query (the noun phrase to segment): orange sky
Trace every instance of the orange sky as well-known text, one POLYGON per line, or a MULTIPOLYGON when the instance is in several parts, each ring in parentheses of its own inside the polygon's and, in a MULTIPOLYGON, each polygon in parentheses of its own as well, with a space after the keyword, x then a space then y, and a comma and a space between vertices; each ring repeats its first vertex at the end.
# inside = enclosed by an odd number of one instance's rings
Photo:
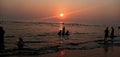
POLYGON ((119 3, 120 1, 116 0, 0 0, 0 6, 1 4, 0 8, 1 8, 0 12, 2 12, 0 17, 2 18, 0 19, 4 19, 6 17, 7 20, 27 20, 38 21, 43 22, 41 21, 55 22, 59 21, 59 15, 60 13, 64 13, 64 20, 61 21, 68 22, 94 22, 92 21, 99 22, 107 22, 107 20, 112 21, 110 22, 116 21, 114 22, 119 21, 120 16, 119 18, 118 14, 119 16, 119 8, 120 10, 119 3))

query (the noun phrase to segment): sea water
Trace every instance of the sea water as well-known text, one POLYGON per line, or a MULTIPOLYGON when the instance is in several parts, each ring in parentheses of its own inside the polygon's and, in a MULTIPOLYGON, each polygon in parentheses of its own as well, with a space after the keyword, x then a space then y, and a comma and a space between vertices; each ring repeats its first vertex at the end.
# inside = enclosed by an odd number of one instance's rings
MULTIPOLYGON (((1 27, 2 25, 5 31, 5 48, 8 49, 12 49, 17 48, 17 45, 16 44, 19 38, 19 37, 23 37, 22 38, 25 43, 25 46, 23 47, 28 48, 40 48, 44 47, 53 46, 61 45, 62 42, 63 46, 59 48, 74 48, 79 49, 84 47, 89 49, 90 48, 94 48, 98 46, 100 46, 100 45, 93 41, 98 40, 105 38, 104 37, 104 30, 105 30, 107 26, 105 25, 96 25, 98 24, 92 25, 88 24, 72 23, 64 23, 64 26, 67 28, 65 29, 70 31, 70 36, 68 37, 61 37, 56 34, 58 33, 60 28, 60 24, 59 22, 57 23, 40 22, 21 22, 11 21, 7 21, 3 22, 3 20, 0 24, 1 27), (73 46, 75 45, 77 45, 77 46, 73 46), (79 45, 76 44, 81 44, 79 45)), ((120 35, 120 30, 116 27, 118 26, 114 26, 115 30, 115 35, 118 36, 120 35)), ((111 28, 108 29, 111 30, 111 28)))

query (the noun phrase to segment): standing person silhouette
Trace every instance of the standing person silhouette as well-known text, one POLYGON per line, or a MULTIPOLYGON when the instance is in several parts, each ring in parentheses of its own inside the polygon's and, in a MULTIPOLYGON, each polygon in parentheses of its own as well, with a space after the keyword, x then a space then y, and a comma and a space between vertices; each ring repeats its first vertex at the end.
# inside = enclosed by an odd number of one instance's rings
POLYGON ((112 31, 111 29, 111 33, 110 36, 112 40, 114 37, 114 29, 115 28, 111 27, 112 31))
POLYGON ((66 35, 65 34, 65 26, 63 26, 62 31, 62 36, 66 35))
POLYGON ((3 27, 0 27, 0 50, 3 50, 4 48, 4 38, 5 30, 4 32, 3 27))
POLYGON ((109 36, 109 32, 108 27, 104 30, 105 35, 104 36, 104 40, 106 41, 109 36))

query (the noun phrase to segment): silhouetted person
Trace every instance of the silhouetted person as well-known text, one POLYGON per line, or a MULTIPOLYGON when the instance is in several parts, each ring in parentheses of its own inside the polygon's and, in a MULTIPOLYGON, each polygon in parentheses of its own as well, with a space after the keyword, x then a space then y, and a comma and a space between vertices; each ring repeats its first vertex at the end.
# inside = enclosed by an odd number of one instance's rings
POLYGON ((61 29, 58 33, 59 37, 60 36, 62 35, 62 31, 61 29))
POLYGON ((4 48, 4 38, 5 30, 4 32, 3 27, 0 27, 0 50, 3 50, 4 48))
POLYGON ((114 37, 114 29, 115 28, 111 27, 112 31, 111 29, 111 33, 110 36, 112 40, 114 37))
POLYGON ((17 42, 18 49, 23 49, 24 43, 21 37, 20 36, 18 43, 17 42))
POLYGON ((108 27, 107 27, 104 32, 105 33, 104 37, 104 41, 105 39, 106 41, 109 36, 109 32, 108 27))
POLYGON ((120 26, 117 28, 120 29, 120 26))
POLYGON ((67 29, 67 32, 64 34, 68 37, 70 34, 68 30, 67 29))
POLYGON ((63 26, 62 31, 62 36, 66 35, 65 34, 65 26, 63 26))

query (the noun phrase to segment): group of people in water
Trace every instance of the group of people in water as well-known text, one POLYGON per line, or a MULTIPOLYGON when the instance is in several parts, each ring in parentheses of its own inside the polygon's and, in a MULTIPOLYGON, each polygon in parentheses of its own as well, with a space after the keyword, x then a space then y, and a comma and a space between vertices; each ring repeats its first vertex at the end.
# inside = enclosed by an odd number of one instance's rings
POLYGON ((105 33, 104 38, 105 41, 108 40, 109 36, 112 40, 115 36, 114 33, 114 29, 115 28, 111 27, 111 32, 109 31, 109 27, 107 27, 104 32, 105 33))
POLYGON ((59 36, 64 36, 62 37, 67 36, 67 38, 70 34, 68 30, 66 32, 65 26, 63 26, 62 31, 61 29, 58 33, 59 36))

